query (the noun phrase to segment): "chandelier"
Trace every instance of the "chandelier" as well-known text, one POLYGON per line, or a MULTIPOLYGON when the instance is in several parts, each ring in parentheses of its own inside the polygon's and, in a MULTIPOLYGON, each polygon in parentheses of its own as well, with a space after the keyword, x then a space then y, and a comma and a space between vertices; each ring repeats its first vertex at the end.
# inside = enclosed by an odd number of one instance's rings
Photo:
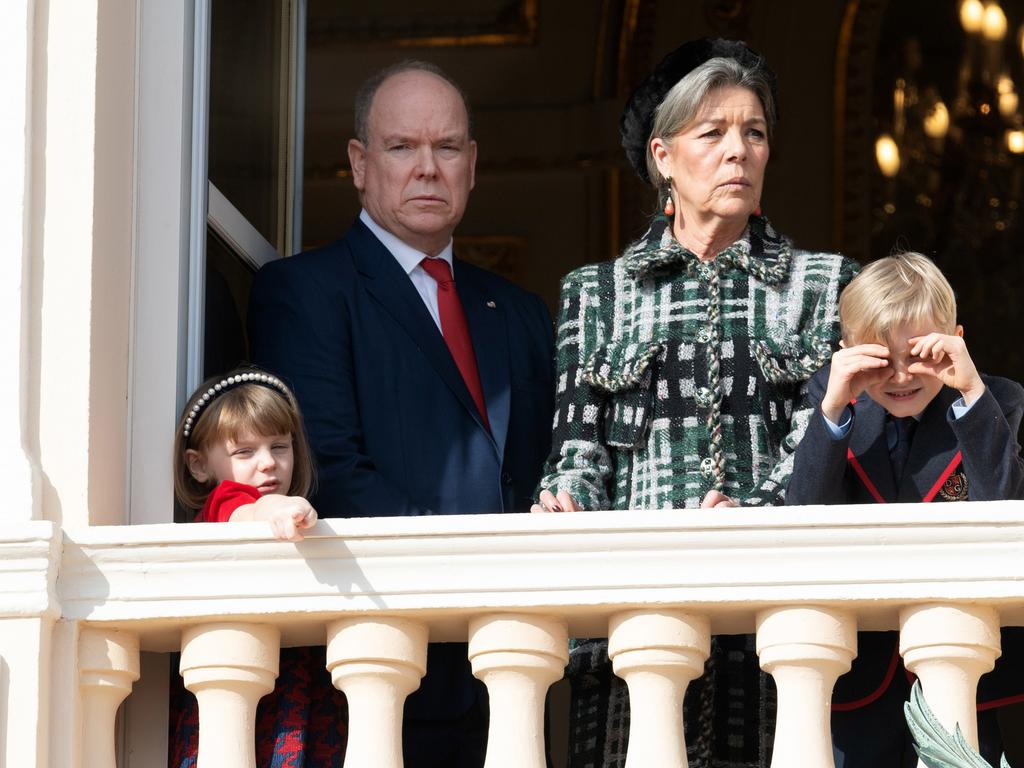
POLYGON ((913 40, 908 55, 908 77, 898 77, 893 88, 893 132, 879 134, 875 144, 875 154, 879 169, 887 178, 899 174, 902 160, 901 146, 907 139, 908 120, 916 120, 931 149, 941 152, 947 140, 962 142, 964 138, 963 121, 980 119, 989 122, 1001 134, 1005 150, 1014 154, 1024 154, 1024 123, 1019 109, 1020 101, 1010 70, 1013 55, 1024 57, 1024 24, 1017 33, 1013 47, 1007 45, 1007 18, 1000 4, 994 0, 984 3, 980 0, 961 0, 959 12, 961 25, 967 38, 960 73, 957 93, 951 109, 942 99, 934 86, 922 81, 917 71, 921 58, 913 51, 913 40))
POLYGON ((894 214, 920 220, 945 208, 949 214, 962 215, 964 206, 975 207, 976 221, 961 223, 973 229, 1003 231, 1017 222, 1024 157, 1024 121, 1018 83, 1024 75, 1024 20, 1012 31, 1004 9, 997 0, 961 0, 958 7, 961 54, 953 76, 939 77, 939 72, 952 74, 949 61, 936 61, 934 41, 922 41, 911 34, 902 40, 902 59, 891 85, 891 108, 879 116, 879 128, 874 144, 875 161, 881 177, 882 194, 874 198, 882 204, 874 211, 875 235, 891 227, 894 214), (955 180, 957 200, 951 198, 950 180, 955 180))

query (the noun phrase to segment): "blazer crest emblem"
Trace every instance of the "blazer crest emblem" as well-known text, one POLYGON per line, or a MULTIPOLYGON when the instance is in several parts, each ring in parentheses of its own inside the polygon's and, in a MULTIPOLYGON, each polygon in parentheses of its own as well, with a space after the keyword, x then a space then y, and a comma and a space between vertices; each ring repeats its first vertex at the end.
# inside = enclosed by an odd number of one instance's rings
POLYGON ((939 496, 945 501, 965 501, 968 497, 968 480, 966 475, 962 468, 959 468, 947 478, 939 490, 939 496))

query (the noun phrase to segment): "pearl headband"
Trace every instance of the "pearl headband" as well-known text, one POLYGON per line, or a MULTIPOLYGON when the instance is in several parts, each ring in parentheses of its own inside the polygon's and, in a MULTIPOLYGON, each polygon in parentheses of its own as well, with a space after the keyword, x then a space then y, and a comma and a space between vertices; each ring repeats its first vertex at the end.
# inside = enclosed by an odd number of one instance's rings
POLYGON ((226 377, 211 387, 195 402, 185 421, 182 433, 183 437, 187 440, 205 408, 223 393, 237 386, 244 384, 254 384, 266 386, 277 391, 283 395, 290 404, 294 404, 294 399, 289 389, 276 377, 269 374, 257 372, 246 372, 226 377))

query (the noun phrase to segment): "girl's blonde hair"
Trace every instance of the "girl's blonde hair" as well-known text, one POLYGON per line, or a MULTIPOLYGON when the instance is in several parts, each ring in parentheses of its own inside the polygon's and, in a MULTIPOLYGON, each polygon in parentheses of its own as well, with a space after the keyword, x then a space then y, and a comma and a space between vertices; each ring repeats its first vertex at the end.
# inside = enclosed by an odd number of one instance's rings
POLYGON ((949 334, 955 331, 957 314, 955 297, 951 286, 937 266, 927 256, 914 252, 904 252, 872 262, 859 273, 842 292, 839 304, 839 313, 844 343, 855 344, 891 340, 891 334, 902 325, 932 324, 936 331, 949 334))
POLYGON ((201 484, 189 471, 186 455, 188 448, 205 451, 217 440, 236 440, 245 432, 261 435, 289 434, 292 439, 294 466, 288 495, 306 496, 313 490, 315 479, 311 454, 299 409, 293 394, 281 384, 281 389, 255 380, 229 385, 227 380, 247 374, 262 374, 266 372, 251 367, 237 369, 222 377, 214 377, 204 382, 190 398, 179 419, 175 434, 173 464, 175 495, 180 504, 189 510, 200 510, 217 483, 213 480, 201 484), (210 390, 216 392, 193 418, 189 421, 189 416, 210 390))

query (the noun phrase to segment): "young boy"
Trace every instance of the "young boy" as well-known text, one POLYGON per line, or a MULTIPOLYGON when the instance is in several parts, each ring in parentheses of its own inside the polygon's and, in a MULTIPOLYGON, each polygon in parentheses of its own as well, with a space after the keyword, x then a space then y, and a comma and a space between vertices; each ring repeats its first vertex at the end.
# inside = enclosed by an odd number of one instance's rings
MULTIPOLYGON (((1016 437, 1024 411, 1024 388, 1008 379, 979 375, 956 322, 956 304, 951 286, 936 266, 922 254, 906 253, 870 263, 845 289, 838 304, 843 338, 830 364, 811 379, 808 392, 815 410, 798 450, 785 502, 790 505, 1011 499, 1024 497, 1024 467, 1016 437)), ((910 688, 898 654, 897 632, 863 632, 858 635, 859 652, 850 672, 839 679, 834 693, 832 726, 836 768, 911 768, 917 763, 901 710, 910 688)), ((992 674, 984 676, 979 687, 979 734, 984 758, 997 766, 1001 747, 994 707, 1024 700, 1023 635, 1015 628, 1003 630, 1003 655, 992 674)))

